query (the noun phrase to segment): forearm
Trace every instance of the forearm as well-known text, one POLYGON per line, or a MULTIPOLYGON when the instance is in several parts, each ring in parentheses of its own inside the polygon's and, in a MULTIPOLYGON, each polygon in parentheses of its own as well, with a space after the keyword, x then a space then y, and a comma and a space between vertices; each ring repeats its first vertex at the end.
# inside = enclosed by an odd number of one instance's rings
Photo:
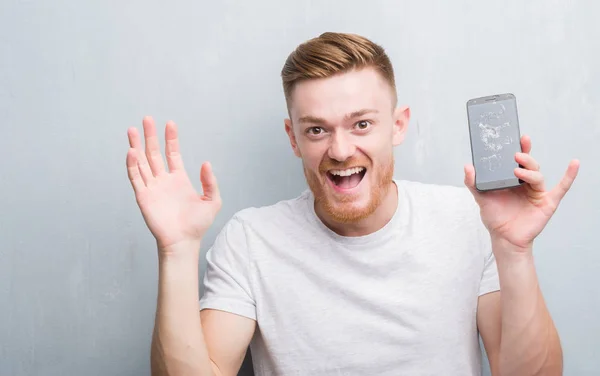
POLYGON ((214 375, 203 334, 199 312, 198 272, 199 250, 199 243, 190 243, 185 245, 177 246, 186 248, 159 252, 159 280, 157 309, 151 351, 151 361, 152 375, 156 376, 177 375, 214 375))
POLYGON ((531 250, 514 249, 513 246, 501 240, 493 240, 494 253, 496 258, 501 288, 502 320, 502 326, 499 362, 501 375, 562 375, 562 352, 559 337, 540 290, 531 250))

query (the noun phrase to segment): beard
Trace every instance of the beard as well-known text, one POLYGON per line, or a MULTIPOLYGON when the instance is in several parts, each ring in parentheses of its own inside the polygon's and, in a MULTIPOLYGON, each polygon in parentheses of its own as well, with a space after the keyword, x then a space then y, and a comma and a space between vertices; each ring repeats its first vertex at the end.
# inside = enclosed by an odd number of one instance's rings
POLYGON ((336 222, 348 224, 358 222, 372 215, 380 205, 386 195, 393 180, 394 166, 394 158, 392 154, 387 162, 378 166, 372 166, 370 162, 366 157, 360 158, 352 158, 342 163, 334 161, 330 159, 323 160, 319 166, 318 173, 310 170, 304 166, 304 172, 308 185, 312 192, 315 198, 315 204, 321 206, 329 217, 336 222), (338 194, 332 191, 327 182, 326 172, 331 169, 344 169, 357 166, 365 166, 369 175, 370 186, 368 190, 369 198, 367 204, 363 206, 357 206, 353 202, 361 197, 357 194, 338 194))

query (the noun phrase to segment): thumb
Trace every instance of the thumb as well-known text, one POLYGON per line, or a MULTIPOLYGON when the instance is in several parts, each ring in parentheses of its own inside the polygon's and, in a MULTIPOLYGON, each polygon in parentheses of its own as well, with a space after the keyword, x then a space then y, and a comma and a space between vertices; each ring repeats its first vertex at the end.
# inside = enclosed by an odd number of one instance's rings
POLYGON ((468 164, 464 166, 464 172, 465 176, 464 181, 465 186, 470 190, 472 194, 473 194, 476 198, 478 193, 475 187, 475 171, 473 165, 469 164, 468 164))
POLYGON ((203 192, 204 198, 210 201, 214 201, 220 203, 221 199, 216 177, 213 172, 210 162, 205 162, 202 166, 200 176, 203 192))

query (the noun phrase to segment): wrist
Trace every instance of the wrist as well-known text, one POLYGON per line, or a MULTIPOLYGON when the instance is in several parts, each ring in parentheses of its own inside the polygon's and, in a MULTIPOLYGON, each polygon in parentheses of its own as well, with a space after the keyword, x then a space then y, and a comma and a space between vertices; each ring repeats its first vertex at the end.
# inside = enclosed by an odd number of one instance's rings
POLYGON ((198 239, 196 240, 186 240, 167 246, 162 246, 157 242, 158 253, 159 257, 159 262, 182 262, 199 261, 201 241, 202 240, 198 239))
POLYGON ((490 231, 490 238, 493 244, 497 246, 502 249, 505 249, 510 251, 524 253, 531 252, 533 247, 533 241, 527 242, 512 242, 506 238, 507 237, 490 231))
POLYGON ((181 283, 197 285, 199 276, 199 264, 200 246, 199 242, 182 242, 163 248, 159 248, 158 258, 159 282, 160 287, 175 283, 179 285, 181 283))
POLYGON ((520 245, 514 244, 502 237, 498 237, 493 235, 491 237, 492 249, 495 257, 498 263, 511 262, 518 262, 529 261, 533 259, 532 244, 520 245))

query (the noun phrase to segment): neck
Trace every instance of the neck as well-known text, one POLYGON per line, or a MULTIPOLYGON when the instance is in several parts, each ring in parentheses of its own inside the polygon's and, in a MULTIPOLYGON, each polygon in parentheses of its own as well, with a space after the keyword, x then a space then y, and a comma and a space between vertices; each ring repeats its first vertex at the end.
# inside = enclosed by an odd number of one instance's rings
POLYGON ((398 204, 398 190, 396 184, 392 180, 387 187, 385 195, 380 204, 372 214, 365 218, 355 223, 341 223, 334 220, 319 206, 315 204, 315 211, 317 215, 325 225, 333 231, 342 236, 353 237, 368 235, 377 231, 384 227, 392 218, 396 211, 398 204))

